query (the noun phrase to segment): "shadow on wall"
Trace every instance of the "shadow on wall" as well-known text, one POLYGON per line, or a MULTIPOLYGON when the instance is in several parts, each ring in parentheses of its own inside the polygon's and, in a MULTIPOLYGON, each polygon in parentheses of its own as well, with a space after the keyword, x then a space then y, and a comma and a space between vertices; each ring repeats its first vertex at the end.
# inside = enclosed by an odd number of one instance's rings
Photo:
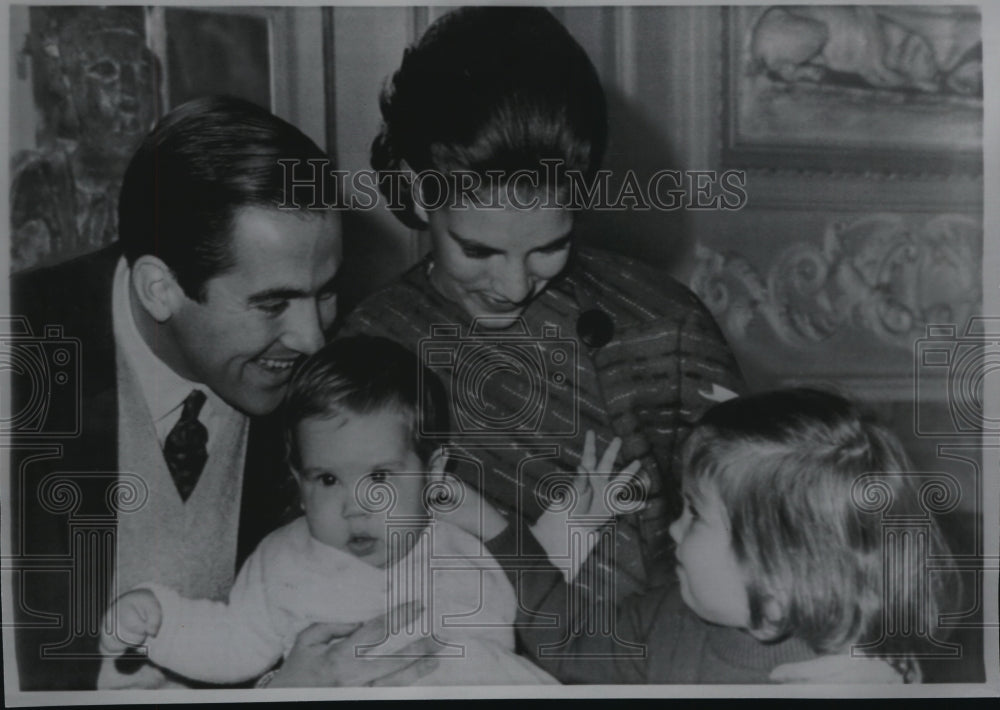
MULTIPOLYGON (((634 199, 628 199, 627 176, 633 174, 640 189, 647 192, 651 177, 660 170, 681 169, 681 164, 663 138, 663 131, 652 123, 616 89, 606 88, 609 114, 609 139, 603 168, 611 172, 609 193, 613 204, 620 194, 624 209, 595 209, 583 211, 578 217, 576 231, 582 243, 637 258, 649 264, 673 272, 683 263, 684 257, 693 247, 689 215, 685 209, 638 209, 634 199)), ((669 204, 670 196, 666 194, 673 184, 664 180, 659 191, 663 203, 669 204)))
POLYGON ((385 213, 380 215, 372 211, 345 210, 341 213, 343 237, 343 264, 340 271, 338 295, 338 310, 340 319, 369 294, 390 282, 412 265, 411 252, 404 241, 413 234, 391 217, 387 219, 388 213, 381 198, 380 203, 375 209, 385 213))

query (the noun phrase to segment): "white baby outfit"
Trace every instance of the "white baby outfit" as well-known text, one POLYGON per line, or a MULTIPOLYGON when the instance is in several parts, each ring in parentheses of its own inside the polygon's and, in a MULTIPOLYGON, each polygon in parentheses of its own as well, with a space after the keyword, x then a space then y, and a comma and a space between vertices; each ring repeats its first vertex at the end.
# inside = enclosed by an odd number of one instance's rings
POLYGON ((162 623, 157 635, 146 640, 150 660, 189 679, 213 683, 238 683, 260 676, 291 650, 299 632, 315 622, 362 622, 384 613, 398 604, 418 598, 424 609, 422 617, 409 630, 390 623, 387 639, 364 653, 390 655, 418 637, 432 635, 439 643, 437 667, 420 680, 419 685, 497 685, 555 683, 550 676, 514 652, 515 595, 506 575, 479 540, 447 522, 434 522, 423 528, 401 528, 398 534, 415 536, 417 543, 400 563, 385 569, 376 568, 349 553, 321 543, 310 536, 305 518, 300 518, 267 536, 240 570, 227 602, 186 599, 171 589, 154 583, 140 586, 154 592, 162 607, 162 623))

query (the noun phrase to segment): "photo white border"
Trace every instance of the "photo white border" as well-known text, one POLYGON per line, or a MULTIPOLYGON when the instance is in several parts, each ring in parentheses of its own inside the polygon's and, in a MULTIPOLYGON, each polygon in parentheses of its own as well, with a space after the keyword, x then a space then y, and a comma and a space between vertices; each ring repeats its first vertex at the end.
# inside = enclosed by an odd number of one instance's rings
MULTIPOLYGON (((582 686, 513 686, 446 688, 393 688, 299 689, 107 691, 67 692, 19 692, 11 626, 2 626, 6 706, 152 704, 331 700, 501 698, 884 698, 1000 697, 1000 644, 997 613, 998 580, 996 571, 987 571, 984 593, 984 661, 987 669, 985 684, 781 686, 754 685, 582 686)), ((981 9, 983 21, 984 119, 984 195, 1000 196, 1000 4, 987 1, 938 0, 925 5, 975 5, 981 9)), ((0 76, 8 82, 6 91, 0 90, 0 144, 3 148, 4 163, 0 207, 0 224, 9 224, 10 146, 10 83, 17 49, 10 41, 10 5, 73 5, 102 4, 86 0, 13 4, 5 0, 0 17, 0 36, 8 37, 8 52, 0 54, 0 76)), ((985 199, 984 203, 983 314, 1000 314, 1000 217, 995 200, 985 199)), ((984 460, 983 521, 987 560, 1000 560, 1000 471, 987 469, 988 461, 984 460)), ((614 2, 587 0, 560 3, 508 0, 502 4, 558 6, 574 5, 593 6, 786 4, 851 4, 805 0, 772 3, 735 1, 725 3, 670 0, 663 2, 614 2)), ((2 550, 10 549, 10 518, 9 474, 2 476, 2 550)), ((987 379, 986 417, 1000 420, 1000 378, 987 379)), ((321 6, 358 5, 351 2, 271 2, 252 0, 239 3, 246 6, 321 6)), ((142 6, 154 5, 188 7, 196 5, 235 6, 233 0, 212 0, 202 3, 172 1, 151 3, 121 2, 115 4, 142 6)), ((11 572, 2 569, 2 618, 11 619, 11 572)), ((0 275, 9 280, 9 248, 0 248, 0 275)), ((9 287, 0 288, 0 313, 9 313, 9 287)), ((0 369, 0 392, 10 392, 9 372, 0 369)), ((416 6, 411 2, 384 0, 376 4, 391 6, 416 6)), ((914 5, 906 0, 880 0, 879 5, 914 5)), ((471 4, 446 0, 432 6, 453 6, 471 4)), ((0 416, 8 415, 9 403, 4 397, 0 416)))

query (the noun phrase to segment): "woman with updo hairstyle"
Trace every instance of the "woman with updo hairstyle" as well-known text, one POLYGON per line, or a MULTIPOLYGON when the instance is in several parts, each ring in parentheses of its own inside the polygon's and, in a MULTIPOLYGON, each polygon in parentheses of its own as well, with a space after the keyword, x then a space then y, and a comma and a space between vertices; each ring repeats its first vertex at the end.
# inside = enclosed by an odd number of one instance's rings
MULTIPOLYGON (((486 176, 489 170, 505 175, 526 171, 540 181, 539 190, 566 190, 568 185, 547 185, 543 160, 558 162, 561 168, 591 178, 601 163, 608 135, 605 98, 594 66, 582 48, 547 10, 532 8, 477 8, 454 11, 430 27, 417 45, 405 51, 403 63, 381 96, 382 128, 372 145, 371 164, 381 175, 408 170, 448 175, 456 170, 486 176)), ((415 211, 409 183, 401 180, 398 201, 388 192, 390 184, 382 182, 389 205, 400 204, 395 214, 406 226, 425 230, 429 223, 415 211)), ((423 196, 425 205, 440 200, 436 194, 423 196)), ((437 181, 425 182, 433 189, 437 181)))
POLYGON ((489 501, 531 524, 552 499, 551 474, 574 475, 580 463, 586 432, 595 431, 598 451, 604 451, 616 436, 623 441, 617 466, 641 460, 644 501, 620 501, 622 513, 584 566, 584 580, 620 596, 665 581, 672 573, 669 522, 681 512, 676 454, 692 423, 708 406, 744 389, 737 364, 710 314, 689 290, 665 274, 627 257, 579 246, 572 230, 581 195, 598 171, 607 141, 606 103, 596 70, 583 49, 549 11, 539 8, 462 7, 440 19, 406 53, 381 96, 382 127, 372 146, 371 160, 390 208, 405 225, 429 232, 431 253, 391 284, 366 298, 347 318, 342 333, 366 332, 391 338, 411 348, 449 386, 453 472, 467 484, 479 488, 489 501))

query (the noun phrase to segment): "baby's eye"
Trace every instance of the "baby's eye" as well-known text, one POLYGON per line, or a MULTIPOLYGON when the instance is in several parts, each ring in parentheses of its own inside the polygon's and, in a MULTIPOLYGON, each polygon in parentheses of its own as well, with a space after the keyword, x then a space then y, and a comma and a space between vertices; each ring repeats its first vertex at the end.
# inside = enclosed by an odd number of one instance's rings
POLYGON ((379 483, 384 482, 387 478, 389 472, 384 470, 373 470, 369 475, 372 480, 379 483))
POLYGON ((335 485, 337 482, 337 477, 330 473, 324 473, 317 476, 317 480, 321 485, 329 487, 335 485))

